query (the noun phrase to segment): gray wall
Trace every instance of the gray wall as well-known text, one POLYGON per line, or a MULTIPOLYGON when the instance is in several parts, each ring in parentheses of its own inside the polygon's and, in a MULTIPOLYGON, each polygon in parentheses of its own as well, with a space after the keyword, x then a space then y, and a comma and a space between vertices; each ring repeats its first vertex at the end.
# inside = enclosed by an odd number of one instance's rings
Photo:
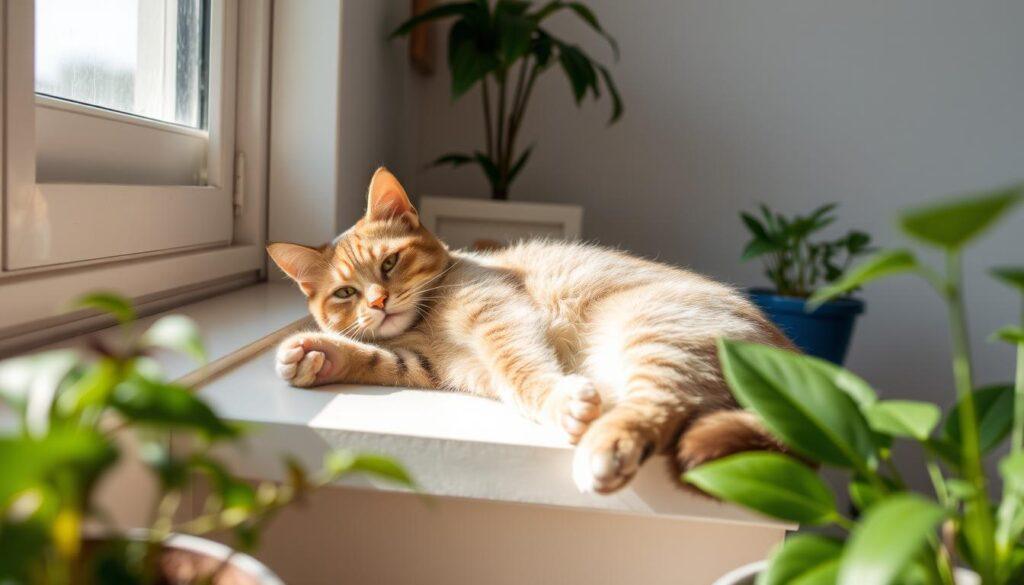
MULTIPOLYGON (((737 262, 745 237, 736 213, 762 200, 789 213, 830 201, 842 202, 840 227, 870 230, 884 246, 904 243, 891 226, 894 211, 939 196, 993 186, 1024 177, 1024 34, 1024 4, 1018 0, 845 0, 647 0, 640 2, 593 0, 588 3, 620 42, 622 59, 613 69, 627 105, 624 119, 606 129, 607 103, 574 107, 566 80, 552 71, 539 86, 527 118, 523 142, 539 145, 512 194, 513 199, 580 203, 585 206, 585 237, 693 268, 738 285, 763 284, 758 266, 737 262)), ((870 307, 858 328, 849 364, 887 395, 944 400, 951 396, 944 311, 939 301, 921 282, 904 278, 872 286, 863 293, 870 307)), ((968 254, 973 337, 982 381, 1008 380, 1012 372, 1010 349, 985 343, 984 338, 999 325, 1018 318, 1019 306, 1012 294, 983 276, 983 268, 998 263, 1024 263, 1024 210, 968 254)), ((416 157, 421 165, 448 150, 477 148, 482 141, 479 94, 451 104, 445 72, 433 79, 418 81, 416 157)), ((418 193, 486 197, 486 184, 477 170, 430 170, 414 177, 418 193)), ((561 19, 553 27, 609 62, 610 51, 571 19, 561 19)))

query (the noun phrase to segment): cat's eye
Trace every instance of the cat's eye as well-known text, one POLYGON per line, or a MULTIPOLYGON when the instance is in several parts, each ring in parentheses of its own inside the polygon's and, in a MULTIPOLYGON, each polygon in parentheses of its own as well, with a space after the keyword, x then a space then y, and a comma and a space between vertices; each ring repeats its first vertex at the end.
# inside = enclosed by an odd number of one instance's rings
POLYGON ((334 296, 341 299, 346 299, 351 297, 358 292, 354 287, 349 286, 345 286, 340 288, 334 292, 334 296))
POLYGON ((383 262, 381 266, 381 271, 385 274, 394 268, 397 263, 398 259, 398 254, 394 253, 387 257, 383 262))

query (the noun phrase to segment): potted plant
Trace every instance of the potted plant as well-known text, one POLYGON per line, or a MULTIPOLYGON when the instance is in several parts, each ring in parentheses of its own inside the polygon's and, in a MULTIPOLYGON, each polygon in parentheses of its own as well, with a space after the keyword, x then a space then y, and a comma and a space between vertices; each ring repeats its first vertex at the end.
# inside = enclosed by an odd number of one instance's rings
MULTIPOLYGON (((832 526, 833 535, 806 533, 789 538, 762 567, 750 567, 718 582, 722 585, 755 582, 759 585, 837 583, 841 585, 934 584, 1019 584, 1024 578, 1024 327, 1006 326, 995 336, 1017 346, 1016 382, 981 388, 975 387, 968 343, 961 262, 964 247, 1024 199, 1024 184, 1009 188, 907 211, 899 216, 899 224, 910 237, 945 252, 945 271, 934 270, 905 249, 880 252, 810 299, 812 308, 873 280, 906 272, 922 276, 946 302, 951 326, 952 362, 957 401, 944 418, 939 407, 929 402, 879 398, 869 385, 853 373, 820 359, 758 345, 720 340, 719 355, 725 376, 739 403, 759 416, 765 425, 802 461, 779 453, 755 452, 735 455, 694 468, 683 479, 707 493, 771 516, 808 526, 832 526), (919 446, 934 493, 927 496, 910 490, 901 475, 908 463, 893 459, 894 444, 906 440, 919 446), (847 488, 854 510, 848 515, 838 510, 832 490, 805 464, 805 460, 843 470, 849 477, 847 488), (1001 499, 992 501, 998 482, 985 474, 984 459, 1003 444, 1009 434, 1011 444, 997 466, 1002 478, 1001 499)), ((1024 295, 1024 268, 1020 267, 994 269, 992 274, 1024 295)))
MULTIPOLYGON (((592 11, 583 3, 554 1, 536 6, 527 1, 499 0, 492 6, 488 0, 472 0, 442 4, 411 17, 392 33, 392 38, 407 35, 419 26, 436 21, 454 18, 448 37, 447 56, 453 99, 459 99, 475 86, 480 86, 485 144, 482 148, 469 153, 448 153, 437 158, 431 165, 477 165, 489 181, 492 200, 504 202, 476 206, 475 219, 488 222, 487 229, 495 230, 494 221, 542 224, 551 217, 542 204, 531 204, 510 215, 508 199, 512 183, 528 162, 533 146, 523 148, 519 142, 523 122, 538 78, 551 69, 559 69, 566 75, 577 106, 590 94, 597 100, 603 88, 611 100, 610 124, 616 122, 623 113, 622 101, 608 68, 597 62, 578 46, 556 36, 542 26, 551 15, 566 11, 577 17, 609 43, 617 60, 619 51, 615 40, 605 31, 592 11)), ((423 197, 420 204, 420 210, 429 224, 437 198, 423 197)), ((481 232, 481 237, 494 236, 494 232, 481 232)))
POLYGON ((316 488, 352 472, 372 473, 410 486, 410 479, 397 463, 379 456, 334 452, 326 458, 323 470, 310 474, 294 460, 286 460, 288 482, 251 484, 232 475, 211 449, 240 441, 244 430, 219 418, 207 404, 186 387, 165 381, 150 352, 169 348, 202 360, 205 352, 194 323, 182 316, 164 316, 142 333, 132 326, 136 316, 130 304, 113 294, 92 294, 79 300, 76 306, 109 312, 119 320, 123 336, 115 343, 95 339, 86 351, 53 351, 0 362, 0 416, 0 436, 0 583, 61 585, 179 583, 281 584, 278 577, 246 553, 255 550, 262 529, 277 511, 316 488), (159 485, 150 528, 125 533, 112 527, 107 514, 96 504, 96 487, 121 456, 114 435, 133 433, 140 457, 159 485), (184 516, 178 505, 199 476, 210 485, 210 493, 198 515, 184 516), (213 532, 234 534, 234 548, 198 537, 213 532), (187 440, 188 447, 169 449, 169 433, 187 440))
POLYGON ((869 251, 870 235, 860 231, 852 231, 834 240, 811 240, 813 236, 834 222, 836 204, 829 204, 818 208, 808 215, 787 217, 761 204, 760 217, 744 212, 740 216, 752 236, 741 255, 743 260, 762 259, 765 274, 772 284, 772 289, 753 288, 748 292, 755 303, 803 352, 841 365, 844 360, 852 334, 855 319, 864 309, 863 301, 844 295, 821 304, 811 311, 806 301, 818 288, 840 280, 855 258, 869 251))

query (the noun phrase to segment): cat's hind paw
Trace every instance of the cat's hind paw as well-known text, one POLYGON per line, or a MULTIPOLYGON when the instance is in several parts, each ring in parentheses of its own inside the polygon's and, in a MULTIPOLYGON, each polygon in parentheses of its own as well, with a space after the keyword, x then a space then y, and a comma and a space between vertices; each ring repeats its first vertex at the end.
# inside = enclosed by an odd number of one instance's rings
POLYGON ((651 451, 652 443, 644 438, 641 434, 610 414, 593 426, 576 449, 573 461, 573 478, 579 490, 584 493, 597 493, 606 494, 616 491, 624 486, 635 476, 643 462, 651 451))
POLYGON ((557 425, 567 434, 569 441, 573 444, 578 443, 593 421, 601 415, 601 398, 593 384, 587 378, 577 375, 570 375, 562 378, 559 382, 555 390, 556 395, 560 397, 560 405, 556 413, 557 425))

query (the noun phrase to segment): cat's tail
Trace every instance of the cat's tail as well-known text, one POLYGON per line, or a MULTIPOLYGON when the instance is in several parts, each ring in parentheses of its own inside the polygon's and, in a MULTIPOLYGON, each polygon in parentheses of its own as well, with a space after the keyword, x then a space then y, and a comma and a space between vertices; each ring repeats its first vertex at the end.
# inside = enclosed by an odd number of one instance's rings
POLYGON ((685 472, 704 463, 738 453, 749 451, 765 451, 788 452, 783 443, 771 435, 754 413, 739 409, 715 410, 704 414, 691 423, 680 436, 674 460, 676 477, 685 472))

